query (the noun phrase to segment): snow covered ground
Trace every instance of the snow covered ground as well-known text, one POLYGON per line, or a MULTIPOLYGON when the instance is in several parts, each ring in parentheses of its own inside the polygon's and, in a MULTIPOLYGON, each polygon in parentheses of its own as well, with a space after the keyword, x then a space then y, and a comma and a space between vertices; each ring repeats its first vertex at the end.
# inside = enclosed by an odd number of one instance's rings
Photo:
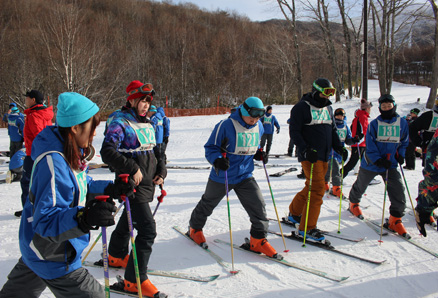
MULTIPOLYGON (((191 170, 169 169, 165 185, 167 194, 156 215, 158 233, 149 268, 184 272, 199 275, 221 274, 216 281, 204 283, 154 276, 150 276, 153 283, 170 297, 362 297, 438 297, 438 259, 403 240, 391 235, 384 237, 384 242, 379 246, 379 235, 346 211, 347 203, 343 202, 341 217, 341 234, 366 238, 363 242, 356 243, 330 238, 333 245, 340 250, 377 260, 387 260, 385 264, 378 266, 309 246, 303 248, 300 243, 286 239, 286 245, 290 252, 283 254, 286 260, 338 275, 349 276, 348 280, 338 283, 243 252, 234 250, 235 268, 242 271, 234 276, 220 266, 206 253, 172 229, 175 224, 186 230, 191 212, 203 194, 210 170, 191 170)), ((170 166, 209 166, 204 157, 203 147, 215 124, 227 115, 203 116, 171 118, 171 135, 167 153, 170 166)), ((12 213, 21 209, 20 196, 21 191, 19 183, 0 184, 0 285, 4 284, 10 271, 20 256, 18 241, 19 220, 12 213)), ((227 261, 231 262, 230 248, 212 241, 217 238, 229 241, 227 206, 225 197, 207 222, 204 231, 210 248, 227 261)), ((288 206, 294 196, 303 186, 304 181, 296 177, 296 171, 277 178, 269 177, 279 215, 284 216, 288 211, 288 206)), ((416 106, 423 112, 429 88, 393 83, 393 94, 396 99, 399 114, 405 115, 416 106), (421 102, 417 104, 417 98, 421 98, 421 102)), ((234 243, 241 244, 245 237, 249 237, 249 218, 232 191, 230 195, 231 217, 234 243)), ((372 219, 380 220, 382 215, 384 183, 368 187, 367 194, 363 199, 364 215, 372 219)), ((281 125, 281 133, 274 136, 272 153, 286 153, 289 138, 287 122, 291 106, 273 106, 273 111, 281 125)), ((339 211, 339 199, 325 198, 318 224, 319 228, 331 231, 337 231, 339 211)), ((428 238, 420 237, 412 215, 408 213, 403 219, 407 229, 414 239, 428 247, 437 250, 438 233, 428 226, 428 238)), ((272 218, 276 216, 263 167, 256 167, 254 174, 265 198, 268 216, 272 218)), ((417 170, 405 172, 412 199, 416 199, 418 182, 422 179, 421 162, 417 159, 417 170)), ((359 98, 334 104, 334 108, 342 107, 347 111, 348 123, 352 121, 354 112, 359 106, 359 98)), ((371 114, 373 120, 379 113, 376 101, 379 95, 377 81, 370 81, 369 95, 374 105, 371 114)), ((94 179, 113 179, 113 175, 106 169, 98 169, 90 172, 94 179)), ((299 165, 296 158, 271 158, 269 164, 299 165)), ((274 235, 268 235, 269 242, 281 253, 284 249, 282 238, 274 235)), ((9 141, 6 129, 0 129, 0 150, 8 150, 9 141)), ((94 144, 99 152, 103 136, 103 123, 99 126, 94 144)), ((344 181, 344 191, 347 195, 356 177, 351 173, 344 181)), ((103 284, 104 280, 103 269, 89 268, 90 272, 103 284)), ((89 255, 88 260, 97 260, 101 252, 100 242, 89 255)), ((272 222, 269 229, 279 231, 278 223, 272 222)), ((111 283, 115 281, 115 275, 123 273, 111 271, 111 283)), ((54 297, 47 289, 41 297, 54 297)), ((268 168, 268 173, 279 171, 284 168, 268 168)), ((0 171, 7 171, 7 164, 0 166, 0 171)), ((284 226, 282 231, 289 233, 291 228, 284 226)), ((97 237, 98 231, 92 231, 93 240, 97 237)), ((157 201, 151 202, 151 208, 155 208, 157 201)), ((388 215, 389 202, 384 214, 388 215)), ((97 156, 93 162, 101 162, 97 156)))

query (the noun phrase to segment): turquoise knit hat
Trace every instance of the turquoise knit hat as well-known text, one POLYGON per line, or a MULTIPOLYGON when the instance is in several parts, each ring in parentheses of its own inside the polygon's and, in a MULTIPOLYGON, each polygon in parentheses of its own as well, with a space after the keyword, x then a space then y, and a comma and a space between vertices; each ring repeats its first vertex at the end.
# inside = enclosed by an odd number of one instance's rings
POLYGON ((153 105, 151 105, 149 109, 149 112, 157 112, 157 108, 153 105))
POLYGON ((59 95, 58 100, 56 120, 59 127, 71 127, 78 124, 85 122, 95 115, 99 110, 98 106, 88 98, 80 94, 73 92, 66 92, 59 95))

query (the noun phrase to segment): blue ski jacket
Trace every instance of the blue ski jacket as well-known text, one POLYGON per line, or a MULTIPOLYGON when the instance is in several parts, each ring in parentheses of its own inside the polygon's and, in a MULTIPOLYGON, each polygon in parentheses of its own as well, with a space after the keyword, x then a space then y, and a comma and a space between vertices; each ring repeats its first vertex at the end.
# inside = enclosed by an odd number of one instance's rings
MULTIPOLYGON (((84 233, 78 226, 76 215, 79 209, 84 207, 78 206, 79 196, 79 188, 76 176, 62 155, 64 142, 56 126, 48 126, 39 133, 32 144, 32 158, 35 162, 32 170, 29 196, 25 204, 22 215, 19 232, 20 249, 24 263, 35 273, 43 279, 52 279, 64 276, 81 267, 81 253, 88 245, 90 238, 89 233, 84 233), (38 161, 38 156, 46 154, 38 161)), ((111 181, 94 181, 87 174, 87 195, 94 194, 102 194, 111 181)))
POLYGON ((163 108, 162 107, 158 107, 157 109, 157 113, 159 113, 162 115, 163 125, 163 137, 169 137, 170 133, 170 119, 166 116, 163 108))
POLYGON ((24 122, 24 115, 21 113, 12 113, 8 115, 8 133, 11 141, 14 142, 23 142, 24 140, 23 136, 24 122))
POLYGON ((160 144, 163 143, 164 130, 163 125, 163 118, 162 114, 157 111, 154 115, 152 115, 150 119, 151 123, 155 130, 156 144, 160 144))
POLYGON ((386 159, 388 154, 390 154, 391 168, 398 168, 398 163, 395 157, 397 153, 405 158, 406 149, 409 143, 409 130, 407 121, 397 114, 397 115, 390 119, 384 119, 380 116, 370 122, 366 136, 366 145, 365 158, 362 158, 361 163, 361 167, 374 172, 386 172, 385 168, 376 166, 374 163, 381 158, 386 159), (399 135, 401 140, 397 143, 393 143, 381 142, 377 140, 378 128, 378 121, 382 121, 388 123, 393 123, 397 121, 397 119, 400 119, 400 128, 399 135))
POLYGON ((265 116, 261 118, 261 120, 263 124, 264 130, 264 134, 273 134, 274 132, 274 126, 279 130, 280 130, 280 126, 276 118, 273 114, 269 113, 265 113, 265 116))
POLYGON ((9 169, 9 170, 13 170, 18 169, 23 167, 24 159, 26 155, 25 150, 25 148, 23 148, 19 150, 10 158, 9 169))
MULTIPOLYGON (((249 129, 258 126, 259 130, 257 143, 258 145, 264 130, 262 124, 259 120, 255 125, 251 126, 245 123, 242 119, 239 106, 237 111, 231 114, 227 119, 223 120, 216 125, 207 142, 204 146, 205 150, 205 156, 209 163, 213 165, 214 161, 218 158, 222 158, 221 147, 222 142, 226 137, 228 140, 228 145, 226 146, 227 156, 229 158, 230 168, 227 170, 228 184, 235 184, 239 183, 245 179, 252 177, 252 173, 254 169, 253 155, 237 155, 229 152, 234 152, 236 148, 236 131, 231 119, 237 120, 244 128, 249 129)), ((216 182, 225 183, 225 172, 221 170, 216 171, 215 167, 212 167, 209 178, 216 182)))

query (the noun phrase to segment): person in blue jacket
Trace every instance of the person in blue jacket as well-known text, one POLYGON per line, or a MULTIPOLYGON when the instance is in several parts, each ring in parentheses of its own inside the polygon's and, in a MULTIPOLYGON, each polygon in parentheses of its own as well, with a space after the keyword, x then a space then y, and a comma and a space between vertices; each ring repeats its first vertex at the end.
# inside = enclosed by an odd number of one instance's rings
MULTIPOLYGON (((326 189, 328 192, 329 188, 330 176, 332 179, 332 189, 330 193, 335 196, 340 197, 341 193, 341 176, 339 164, 348 157, 346 153, 345 156, 341 156, 339 153, 332 149, 328 163, 328 168, 327 172, 325 176, 326 185, 326 189)), ((337 132, 342 143, 342 145, 346 144, 351 145, 358 141, 358 137, 357 139, 352 138, 351 132, 346 122, 345 116, 346 116, 345 110, 342 108, 337 108, 334 113, 335 123, 337 128, 337 132)), ((344 152, 347 153, 347 151, 344 152)))
POLYGON ((152 105, 151 105, 147 114, 148 119, 149 118, 152 125, 155 131, 156 143, 156 148, 162 157, 162 152, 164 133, 163 121, 163 117, 162 114, 157 112, 157 110, 156 106, 152 105))
POLYGON ((8 108, 9 108, 7 113, 4 114, 2 120, 3 122, 7 124, 8 122, 8 116, 10 113, 12 108, 17 107, 16 103, 12 102, 13 103, 10 103, 8 108))
POLYGON ((24 115, 20 113, 18 107, 13 107, 8 117, 8 134, 10 138, 10 148, 9 146, 10 154, 10 158, 19 150, 23 147, 24 137, 23 139, 24 119, 24 115))
POLYGON ((114 202, 98 201, 93 195, 105 193, 117 198, 122 193, 133 192, 129 184, 119 183, 114 184, 110 181, 95 181, 86 174, 87 166, 87 157, 91 151, 91 145, 99 119, 97 105, 84 96, 73 92, 59 94, 57 109, 57 126, 48 126, 41 131, 33 141, 31 157, 34 161, 31 177, 30 191, 23 210, 19 232, 19 242, 22 256, 8 276, 8 280, 0 292, 0 297, 39 297, 47 286, 58 297, 105 297, 104 289, 81 264, 81 254, 90 242, 89 231, 100 226, 110 226, 115 224, 113 213, 116 209, 114 202))
POLYGON ((6 176, 6 183, 11 183, 15 181, 20 181, 20 180, 22 176, 24 159, 26 155, 25 150, 25 148, 23 148, 19 150, 11 157, 9 165, 9 170, 6 176))
POLYGON ((259 149, 260 137, 263 133, 263 126, 259 120, 265 113, 262 101, 256 97, 248 97, 240 108, 226 119, 218 123, 213 130, 205 146, 205 156, 209 163, 213 165, 203 196, 193 211, 190 218, 188 235, 200 246, 207 247, 206 240, 202 230, 206 223, 207 219, 226 194, 226 175, 229 190, 234 190, 239 199, 249 216, 251 222, 250 239, 250 250, 263 253, 270 257, 278 257, 277 252, 269 243, 266 238, 269 223, 266 216, 265 203, 259 187, 253 176, 254 164, 253 159, 267 162, 267 154, 259 149))
POLYGON ((276 133, 279 134, 280 132, 280 126, 276 118, 272 113, 272 107, 268 106, 265 113, 264 117, 261 118, 261 122, 263 123, 264 130, 264 134, 262 135, 261 142, 261 148, 264 148, 266 142, 266 149, 265 151, 267 155, 269 155, 271 148, 272 142, 273 140, 274 126, 276 127, 276 133))
POLYGON ((384 94, 378 99, 380 115, 370 123, 366 135, 366 149, 356 181, 351 188, 349 196, 350 204, 350 212, 359 218, 363 218, 362 210, 359 205, 362 197, 371 181, 375 176, 380 175, 385 180, 388 176, 387 185, 388 196, 391 203, 390 207, 389 228, 394 231, 403 236, 409 237, 401 219, 404 215, 406 199, 404 192, 404 186, 400 174, 396 168, 404 163, 406 149, 409 143, 409 130, 407 121, 398 115, 396 112, 397 107, 393 96, 389 94, 384 94))
POLYGON ((167 157, 165 153, 167 148, 168 140, 169 142, 170 130, 170 119, 166 116, 163 108, 162 107, 158 107, 156 111, 162 115, 163 125, 163 141, 161 149, 162 155, 163 160, 164 158, 165 163, 167 163, 167 157))

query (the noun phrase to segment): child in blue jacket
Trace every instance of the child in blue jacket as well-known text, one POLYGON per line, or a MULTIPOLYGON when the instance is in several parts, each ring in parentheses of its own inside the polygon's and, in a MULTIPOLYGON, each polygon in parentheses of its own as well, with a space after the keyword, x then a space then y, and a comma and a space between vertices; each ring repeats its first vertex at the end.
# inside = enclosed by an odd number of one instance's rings
POLYGON ((110 181, 94 181, 86 174, 87 166, 87 157, 91 151, 91 144, 99 119, 97 105, 87 98, 75 92, 61 93, 58 99, 57 126, 49 126, 42 130, 33 141, 32 150, 32 157, 34 161, 31 177, 30 190, 22 214, 19 232, 20 249, 22 256, 8 276, 8 280, 0 292, 0 297, 39 297, 47 286, 58 297, 106 297, 103 288, 81 264, 81 253, 89 243, 90 237, 89 231, 100 226, 110 226, 115 224, 113 213, 116 209, 114 203, 95 200, 93 194, 107 193, 113 197, 117 194, 133 192, 128 184, 120 183, 114 184, 110 181))
POLYGON ((10 114, 8 116, 8 134, 10 138, 10 158, 19 150, 23 147, 24 137, 23 139, 24 119, 24 115, 20 113, 18 107, 13 107, 10 114))
POLYGON ((359 205, 362 196, 365 192, 370 182, 379 174, 385 180, 388 176, 387 185, 388 196, 391 203, 390 207, 389 228, 395 231, 402 236, 409 237, 401 219, 404 215, 406 199, 404 192, 404 186, 400 174, 397 170, 398 165, 404 164, 405 152, 409 142, 409 132, 408 123, 396 113, 396 105, 393 95, 385 94, 378 99, 379 105, 380 116, 370 122, 366 136, 366 150, 364 156, 361 161, 361 165, 357 179, 353 185, 349 194, 350 206, 350 212, 360 218, 364 218, 359 205))
POLYGON ((234 190, 244 208, 247 212, 251 221, 250 240, 250 250, 263 253, 270 257, 277 257, 277 252, 269 243, 266 238, 269 223, 266 214, 264 200, 258 185, 253 176, 254 164, 253 159, 267 161, 267 154, 259 149, 260 137, 263 133, 263 126, 259 120, 264 114, 264 107, 262 101, 256 97, 250 97, 245 100, 244 104, 227 118, 216 125, 205 146, 205 158, 213 165, 205 191, 201 199, 191 214, 188 233, 193 240, 201 246, 206 247, 206 240, 202 230, 208 218, 226 194, 226 174, 229 190, 234 190), (226 154, 224 158, 222 152, 226 154))
POLYGON ((266 143, 266 149, 265 151, 268 156, 269 154, 273 139, 274 127, 274 125, 276 129, 276 133, 279 134, 280 130, 280 126, 276 118, 272 113, 272 108, 273 107, 269 106, 266 108, 266 112, 264 116, 264 117, 261 118, 261 122, 263 123, 264 133, 262 136, 261 141, 261 148, 264 148, 266 143))

